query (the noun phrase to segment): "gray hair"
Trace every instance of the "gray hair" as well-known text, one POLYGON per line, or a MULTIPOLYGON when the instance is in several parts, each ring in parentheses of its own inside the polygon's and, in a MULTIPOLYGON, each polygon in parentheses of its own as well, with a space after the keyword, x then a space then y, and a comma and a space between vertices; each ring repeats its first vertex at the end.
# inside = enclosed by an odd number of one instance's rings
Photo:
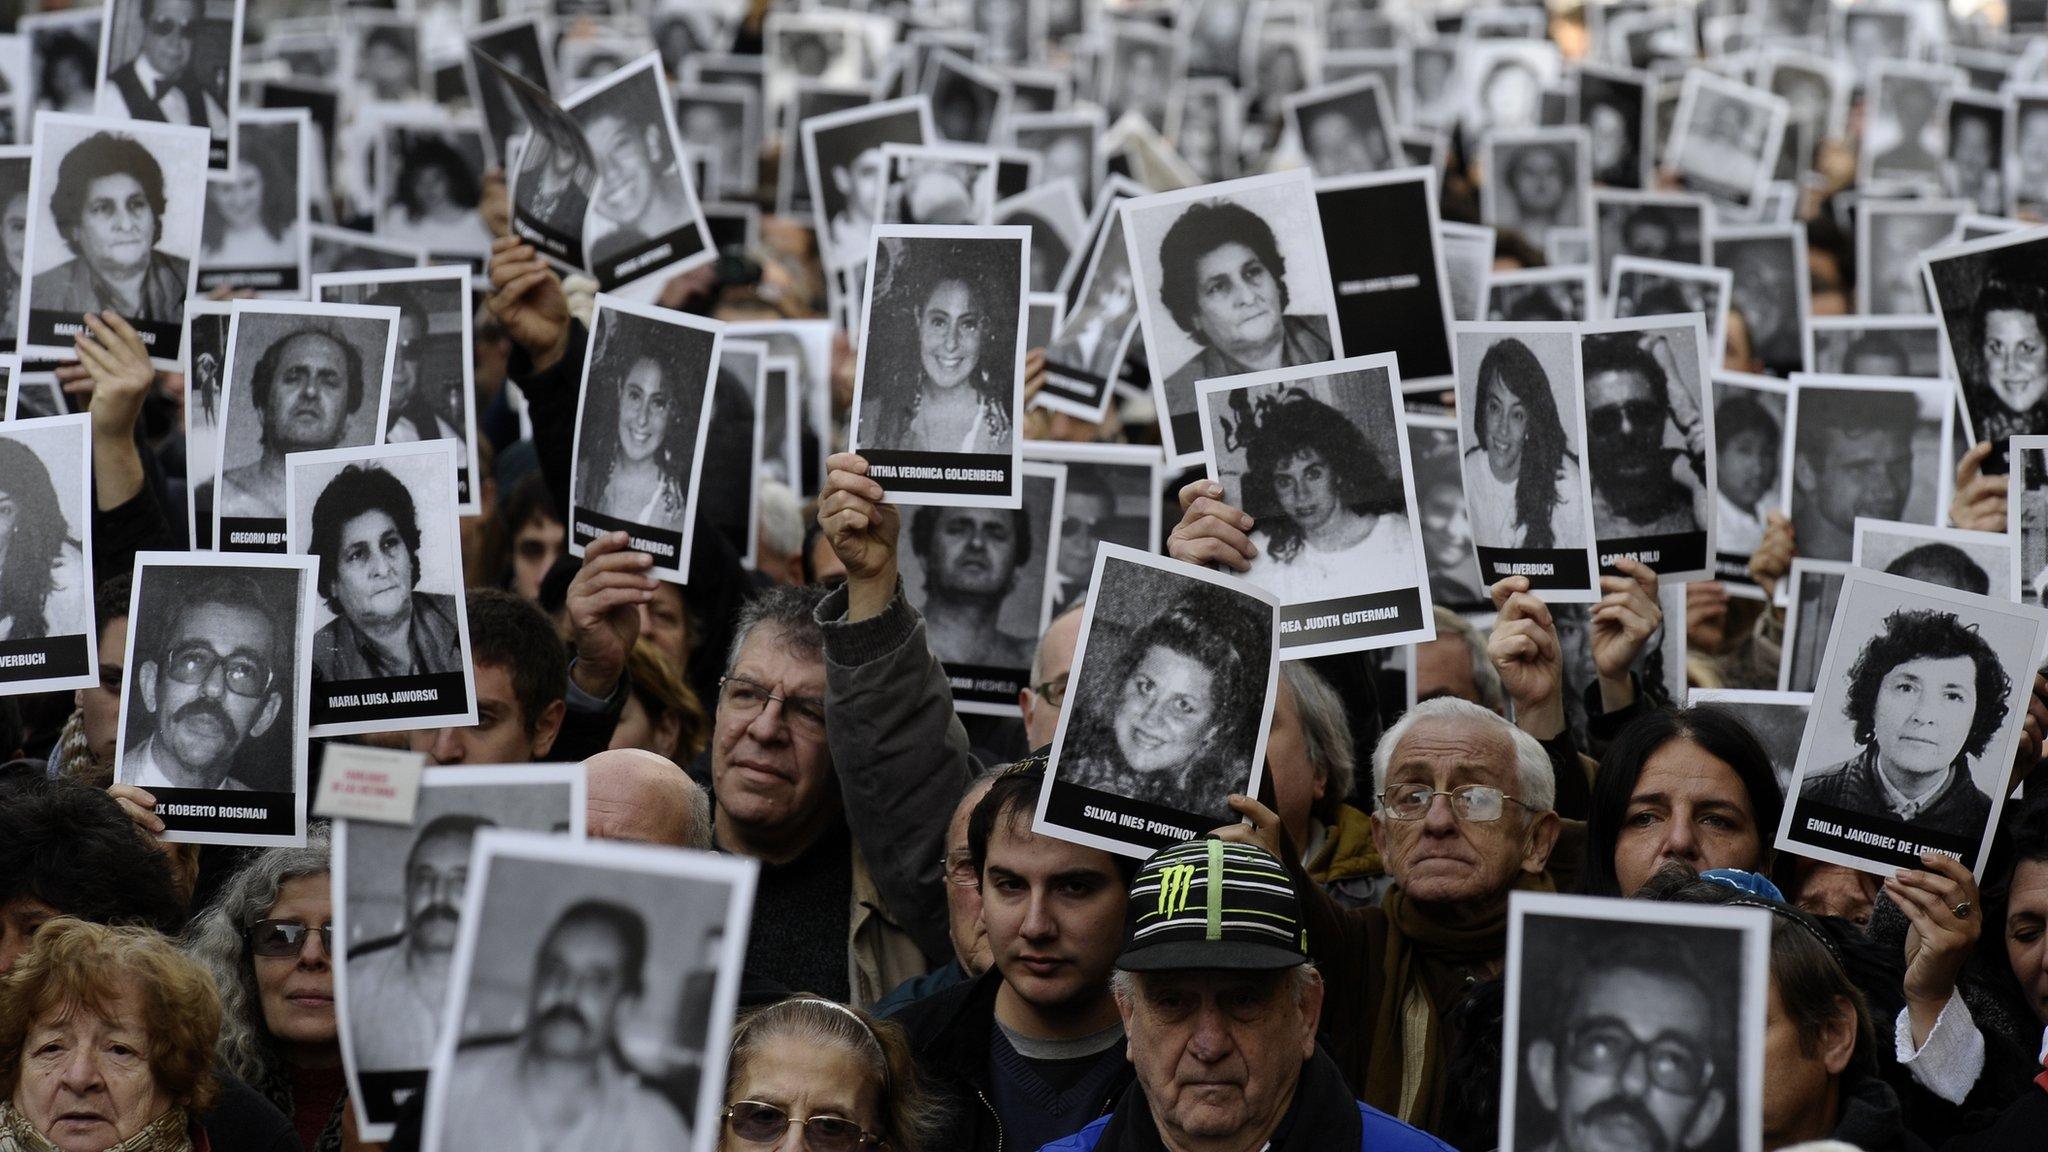
MULTIPOLYGON (((1310 988, 1323 983, 1320 974, 1313 962, 1305 962, 1297 966, 1285 970, 1289 975, 1289 986, 1292 999, 1297 1007, 1301 1006, 1310 988)), ((1128 1005, 1135 1002, 1140 973, 1117 968, 1110 973, 1110 987, 1114 998, 1121 1005, 1128 1005)))
POLYGON ((1519 800, 1534 812, 1553 811, 1555 803, 1555 782, 1551 760, 1539 741, 1501 716, 1477 704, 1449 696, 1421 702, 1401 716, 1382 736, 1373 752, 1374 795, 1384 794, 1389 765, 1400 743, 1418 722, 1435 718, 1463 722, 1500 733, 1510 739, 1515 755, 1519 800))
MULTIPOLYGON (((271 1084, 282 1078, 283 1059, 269 1033, 264 1019, 252 955, 246 940, 246 928, 267 916, 278 900, 283 885, 292 880, 330 874, 329 840, 325 827, 310 828, 306 846, 273 848, 263 851, 229 879, 212 902, 189 926, 182 950, 208 970, 219 993, 223 1011, 216 1051, 219 1060, 233 1075, 253 1085, 271 1084)), ((329 955, 330 964, 339 967, 340 956, 329 955)))
POLYGON ((725 669, 727 676, 732 673, 742 652, 755 630, 764 626, 772 628, 782 646, 793 655, 823 661, 824 633, 817 612, 830 591, 822 587, 776 585, 763 590, 742 607, 738 615, 725 669))
POLYGON ((1438 604, 1434 609, 1434 617, 1438 632, 1438 639, 1446 639, 1446 631, 1463 641, 1467 647, 1471 675, 1480 703, 1498 714, 1504 714, 1506 707, 1505 693, 1498 674, 1489 657, 1487 640, 1468 619, 1438 604))
POLYGON ((1305 752, 1311 765, 1325 773, 1326 783, 1323 801, 1317 805, 1317 817, 1328 823, 1335 818, 1337 808, 1350 796, 1355 780, 1356 758, 1355 747, 1342 699, 1326 680, 1303 660, 1282 662, 1281 680, 1292 697, 1299 720, 1305 752))
POLYGON ((782 481, 764 477, 759 484, 758 500, 760 543, 776 556, 794 556, 802 551, 805 533, 805 527, 800 500, 792 489, 782 481))

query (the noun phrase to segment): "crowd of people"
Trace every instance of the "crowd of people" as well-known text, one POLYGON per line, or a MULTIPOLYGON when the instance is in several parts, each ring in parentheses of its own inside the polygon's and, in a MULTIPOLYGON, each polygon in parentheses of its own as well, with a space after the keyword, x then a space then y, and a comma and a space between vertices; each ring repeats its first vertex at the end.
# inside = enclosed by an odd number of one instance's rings
MULTIPOLYGON (((199 579, 139 600, 137 554, 197 549, 190 498, 283 506, 292 408, 266 417, 260 457, 220 475, 187 447, 199 367, 166 372, 78 255, 76 358, 51 365, 56 398, 90 424, 90 490, 75 540, 27 513, 59 503, 36 461, 0 453, 0 644, 59 631, 68 589, 90 588, 97 685, 0 701, 0 1152, 248 1152, 578 1148, 953 1152, 1486 1152, 1516 1130, 1522 1152, 2031 1152, 2048 1139, 2048 677, 2035 674, 1997 806, 1940 756, 1937 791, 1902 798, 1879 753, 1893 669, 1970 658, 1981 686, 2005 675, 1972 628, 1899 611, 1864 652, 1856 758, 1802 767, 1835 804, 1852 795, 1987 839, 1982 865, 1934 850, 1883 876, 1781 847, 1795 764, 1741 708, 1689 702, 1672 688, 1778 690, 1794 559, 1849 560, 1861 517, 1899 520, 1930 451, 1954 469, 1943 524, 2004 535, 2026 471, 2000 438, 2040 430, 2048 313, 2017 272, 1982 306, 2001 319, 1957 366, 2007 402, 1960 457, 1915 431, 1926 406, 1806 392, 1799 443, 1784 442, 1763 343, 1795 290, 1798 316, 1859 314, 1855 210, 1946 162, 1895 133, 1870 180, 1858 109, 1785 136, 1798 284, 1736 274, 1709 359, 1738 382, 1705 420, 1666 343, 1588 345, 1582 425, 1568 438, 1536 352, 1510 338, 1485 355, 1467 476, 1419 494, 1435 639, 1414 646, 1285 660, 1272 684, 1258 788, 1228 798, 1235 820, 1142 860, 1051 834, 1036 821, 1065 716, 1145 771, 1186 778, 1258 727, 1260 639, 1192 598, 1122 640, 1124 695, 1073 696, 1094 545, 1135 516, 1171 561, 1235 574, 1314 563, 1320 587, 1408 545, 1399 478, 1333 406, 1302 395, 1248 428, 1252 515, 1207 470, 1158 460, 1150 508, 1074 471, 1050 532, 1008 509, 899 506, 848 437, 864 333, 875 329, 915 386, 880 426, 978 453, 1010 440, 1199 447, 1203 432, 1149 388, 1115 211, 1065 244, 1072 364, 1031 343, 1017 410, 990 322, 994 290, 959 260, 932 266, 911 316, 859 315, 860 275, 831 254, 865 244, 884 176, 806 153, 798 123, 761 125, 755 172, 717 172, 720 196, 750 204, 756 228, 689 272, 646 286, 661 308, 732 325, 832 322, 823 393, 791 389, 794 457, 742 484, 690 432, 710 392, 627 321, 594 337, 593 283, 513 227, 518 189, 496 168, 429 207, 410 184, 380 230, 373 202, 332 222, 425 246, 483 233, 471 318, 396 324, 385 441, 472 437, 454 542, 389 472, 350 470, 311 513, 327 620, 314 643, 317 680, 467 674, 476 723, 302 739, 312 779, 344 744, 408 751, 433 769, 580 764, 584 838, 751 860, 755 876, 732 1027, 706 1037, 723 1077, 677 1100, 668 1075, 622 1038, 650 971, 648 925, 617 904, 580 902, 545 924, 520 1028, 451 1075, 442 1130, 427 1125, 428 1093, 398 1093, 388 1138, 364 1135, 356 1066, 434 1045, 478 819, 425 821, 404 857, 397 935, 359 945, 335 930, 340 844, 324 819, 289 847, 204 846, 170 834, 158 789, 278 790, 249 776, 291 726, 273 654, 290 644, 258 583, 199 579), (1552 1031, 1509 1050, 1510 904, 1529 892, 1768 913, 1759 1131, 1741 1131, 1737 1070, 1700 1063, 1681 1042, 1731 974, 1625 953, 1598 977, 1542 972, 1552 1031), (1469 539, 1572 540, 1650 500, 1631 536, 1717 523, 1725 575, 1672 590, 1646 562, 1616 559, 1591 604, 1565 604, 1520 574, 1480 584, 1469 539), (947 663, 1029 666, 1013 706, 960 708, 947 663), (627 524, 694 517, 680 574, 622 530, 582 531, 585 506, 627 524), (577 455, 587 372, 617 376, 614 456, 577 455), (1110 392, 1097 420, 1036 402, 1052 374, 1089 375, 1110 392), (1001 608, 1026 562, 1046 569, 1041 630, 1001 608), (423 354, 453 328, 472 334, 468 396, 423 354), (348 1034, 336 988, 386 1005, 390 1034, 348 1034), (422 584, 439 548, 458 592, 422 584)), ((1094 205, 1105 166, 1142 193, 1317 163, 1381 170, 1420 156, 1446 225, 1490 225, 1493 272, 1611 260, 1573 170, 1677 195, 1684 177, 1650 164, 1656 106, 1575 108, 1554 70, 1515 98, 1507 81, 1472 84, 1477 120, 1423 76, 1436 48, 1510 40, 1671 81, 1709 65, 1741 76, 1782 24, 1799 47, 1847 61, 1852 39, 1815 4, 1551 5, 1415 15, 1347 1, 883 3, 903 38, 871 49, 864 102, 940 51, 961 77, 997 76, 1018 107, 936 119, 988 146, 1027 135, 1004 116, 1094 115, 1072 202, 1094 205), (1345 146, 1339 110, 1295 128, 1314 44, 1397 62, 1370 107, 1373 146, 1345 146), (1515 220, 1484 220, 1480 130, 1586 124, 1589 154, 1529 146, 1506 165, 1515 220), (1178 114, 1220 94, 1219 124, 1178 114)), ((1296 310, 1270 224, 1228 203, 1166 238, 1161 305, 1197 350, 1166 386, 1331 359, 1336 331, 1296 310)), ((640 36, 679 90, 850 55, 818 30, 773 36, 780 0, 661 8, 557 1, 545 14, 580 68, 640 36)), ((202 5, 154 0, 136 60, 106 78, 99 99, 224 133, 228 114, 189 44, 202 5)), ((2040 80, 2040 30, 1922 6, 1885 55, 2008 63, 2011 83, 2040 80)), ((226 226, 249 217, 282 254, 281 159, 247 145, 213 188, 226 226)), ((328 359, 330 448, 376 374, 340 336, 299 340, 328 359)), ((641 164, 645 237, 673 234, 712 192, 641 164)), ((151 259, 136 307, 161 322, 186 272, 151 259)), ((1966 754, 1990 748, 2004 686, 1971 697, 1966 754)), ((657 146, 618 113, 599 171, 657 146)), ((21 228, 10 206, 0 276, 21 304, 21 228)), ((56 229, 94 227, 95 202, 61 184, 56 229)), ((259 85, 260 8, 249 0, 242 80, 259 85)), ((1379 243, 1370 222, 1325 223, 1328 246, 1379 243)), ((1894 343, 1883 377, 1938 374, 1894 343)), ((1619 251, 1683 263, 1713 262, 1626 238, 1619 251)), ((1410 392, 1412 409, 1441 416, 1454 395, 1410 392)), ((1918 88, 1893 119, 1938 119, 1918 88)), ((1902 560, 1892 572, 1982 593, 1902 560)))

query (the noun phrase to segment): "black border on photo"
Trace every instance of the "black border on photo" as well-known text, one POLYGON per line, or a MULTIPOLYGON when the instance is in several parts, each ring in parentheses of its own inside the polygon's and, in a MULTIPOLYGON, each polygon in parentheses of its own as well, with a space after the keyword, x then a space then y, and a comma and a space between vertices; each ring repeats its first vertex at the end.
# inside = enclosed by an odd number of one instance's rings
POLYGON ((1762 417, 1775 423, 1777 440, 1769 455, 1776 478, 1755 508, 1734 510, 1752 515, 1760 541, 1766 513, 1784 509, 1790 484, 1786 435, 1790 384, 1767 376, 1720 371, 1710 374, 1716 419, 1716 458, 1717 464, 1715 569, 1712 578, 1729 585, 1730 594, 1759 599, 1762 590, 1747 573, 1752 552, 1730 550, 1729 526, 1720 518, 1729 501, 1720 483, 1726 471, 1719 464, 1719 453, 1731 445, 1730 437, 1754 430, 1755 413, 1760 410, 1762 417), (1733 434, 1725 425, 1722 408, 1739 397, 1752 406, 1733 434))
MULTIPOLYGON (((195 292, 209 293, 218 287, 253 290, 260 295, 287 298, 301 298, 306 290, 310 253, 306 229, 309 222, 308 134, 311 129, 310 113, 304 108, 284 109, 246 109, 238 113, 235 120, 236 164, 264 162, 253 158, 258 155, 276 159, 269 146, 251 147, 240 138, 253 128, 258 136, 270 136, 277 128, 289 129, 293 179, 293 217, 286 227, 286 239, 295 250, 294 262, 287 265, 253 266, 211 266, 206 264, 203 237, 195 292)), ((217 173, 210 179, 215 182, 232 181, 236 176, 217 173)), ((278 174, 273 171, 265 174, 266 182, 278 174)))
POLYGON ((845 219, 844 228, 871 227, 876 219, 872 209, 862 209, 851 215, 844 214, 853 194, 838 191, 828 173, 820 168, 821 151, 827 160, 837 161, 846 141, 861 145, 852 158, 872 149, 878 157, 884 143, 926 144, 936 140, 929 99, 921 95, 883 102, 865 104, 839 112, 810 117, 798 125, 814 223, 822 261, 829 272, 867 259, 871 249, 871 235, 835 235, 835 220, 845 219))
MULTIPOLYGON (((114 780, 134 784, 130 738, 146 695, 141 683, 144 667, 156 667, 156 657, 136 648, 150 630, 145 621, 168 620, 166 627, 176 626, 176 615, 155 588, 151 573, 256 570, 293 581, 291 633, 277 646, 290 653, 289 669, 272 669, 272 676, 291 678, 273 720, 263 732, 244 737, 237 761, 259 759, 275 768, 283 760, 286 790, 149 788, 157 803, 152 812, 165 824, 158 837, 167 843, 214 844, 253 847, 302 846, 306 839, 308 795, 307 731, 310 672, 309 634, 316 560, 301 556, 262 556, 144 551, 137 553, 129 610, 130 627, 125 650, 121 716, 117 735, 114 780), (260 756, 250 751, 249 742, 263 739, 260 756)), ((223 780, 234 780, 233 768, 223 780)))
MULTIPOLYGON (((1614 179, 1615 170, 1593 171, 1592 178, 1616 189, 1640 189, 1649 183, 1655 160, 1655 125, 1649 97, 1655 80, 1647 74, 1629 69, 1582 62, 1576 67, 1575 109, 1577 121, 1591 132, 1590 107, 1611 106, 1624 99, 1632 102, 1636 130, 1633 148, 1635 165, 1623 180, 1614 179), (1587 99, 1596 90, 1610 99, 1587 99)), ((1591 211, 1589 202, 1587 210, 1590 225, 1591 211)))
POLYGON ((589 235, 603 187, 601 174, 591 193, 591 208, 585 219, 584 249, 589 271, 605 291, 659 276, 673 278, 714 260, 717 255, 705 226, 695 186, 674 121, 675 110, 658 52, 650 51, 633 62, 580 90, 560 106, 587 136, 590 120, 602 109, 636 108, 653 122, 639 126, 659 132, 671 155, 677 158, 677 177, 686 211, 686 220, 668 233, 642 238, 623 252, 600 257, 603 238, 589 235), (615 92, 635 83, 653 86, 652 102, 643 95, 622 107, 615 92))
MULTIPOLYGON (((2048 433, 2048 395, 2038 398, 2024 421, 2008 419, 1991 407, 2005 408, 2003 401, 1985 393, 1983 355, 1970 342, 1980 339, 1980 321, 1973 317, 1988 292, 1999 292, 1993 299, 2013 306, 1989 311, 2028 312, 2027 295, 2039 300, 2048 283, 2048 226, 1938 248, 1923 255, 1919 263, 1924 286, 1940 330, 1944 374, 1955 382, 1969 426, 1969 443, 1990 440, 1995 448, 1982 470, 1993 475, 2006 470, 2004 441, 2015 435, 2048 433)), ((2047 336, 2048 317, 2034 304, 2030 310, 2038 335, 2047 336)))

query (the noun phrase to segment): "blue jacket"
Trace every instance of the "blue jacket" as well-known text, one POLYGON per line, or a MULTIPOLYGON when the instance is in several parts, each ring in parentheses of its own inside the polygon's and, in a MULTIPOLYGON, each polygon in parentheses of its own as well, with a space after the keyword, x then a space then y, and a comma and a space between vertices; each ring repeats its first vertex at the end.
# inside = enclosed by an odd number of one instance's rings
MULTIPOLYGON (((1363 1126, 1359 1152, 1457 1152, 1440 1140, 1360 1101, 1358 1106, 1363 1126)), ((1038 1152, 1093 1152, 1113 1116, 1105 1116, 1095 1121, 1078 1133, 1046 1145, 1038 1152)))

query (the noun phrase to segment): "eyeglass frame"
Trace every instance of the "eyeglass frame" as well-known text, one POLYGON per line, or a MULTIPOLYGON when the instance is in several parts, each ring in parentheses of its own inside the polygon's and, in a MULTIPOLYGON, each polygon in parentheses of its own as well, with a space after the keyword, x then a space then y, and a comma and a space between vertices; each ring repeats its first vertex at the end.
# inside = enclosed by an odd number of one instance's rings
POLYGON ((217 670, 221 672, 223 692, 246 699, 260 700, 270 693, 277 682, 278 672, 269 662, 258 657, 242 657, 262 666, 265 679, 258 691, 246 695, 233 689, 228 683, 228 675, 223 665, 236 656, 232 653, 223 654, 213 649, 199 638, 195 637, 166 646, 159 660, 159 670, 162 675, 178 683, 204 685, 217 670), (173 672, 181 647, 199 647, 205 650, 211 662, 197 680, 183 680, 173 672))
POLYGON ((722 707, 728 684, 737 683, 761 692, 766 698, 758 711, 748 718, 749 723, 767 710, 767 702, 774 702, 782 706, 780 716, 782 723, 794 734, 799 727, 791 722, 792 712, 790 706, 792 701, 806 708, 816 708, 816 733, 808 733, 815 737, 822 737, 826 729, 825 700, 821 697, 780 695, 766 685, 747 677, 734 674, 720 676, 718 683, 718 702, 722 707))
MULTIPOLYGON (((799 1118, 779 1106, 764 1101, 750 1100, 735 1101, 721 1112, 721 1125, 732 1126, 734 1109, 741 1105, 750 1105, 770 1111, 783 1117, 782 1133, 786 1134, 790 1124, 803 1126, 805 1147, 809 1148, 809 1125, 815 1120, 836 1120, 853 1126, 860 1133, 852 1148, 868 1148, 879 1147, 883 1142, 882 1137, 865 1129, 857 1122, 848 1117, 820 1114, 799 1118)), ((756 1143, 747 1137, 738 1137, 750 1144, 756 1143)))
POLYGON ((1070 676, 1064 674, 1037 684, 1030 685, 1030 690, 1054 708, 1063 708, 1064 698, 1070 687, 1070 676))
POLYGON ((323 952, 331 958, 333 954, 333 926, 332 921, 316 926, 293 920, 265 918, 243 926, 242 933, 245 943, 252 955, 274 958, 296 957, 302 953, 307 934, 318 933, 321 939, 323 952), (293 928, 299 933, 297 941, 291 943, 290 952, 263 952, 257 946, 255 934, 266 926, 285 929, 288 936, 293 928))
MULTIPOLYGON (((1532 813, 1540 810, 1496 786, 1476 783, 1461 785, 1448 790, 1430 788, 1423 800, 1421 808, 1413 815, 1399 815, 1387 796, 1397 788, 1428 787, 1420 782, 1412 782, 1405 784, 1391 785, 1381 791, 1377 798, 1380 810, 1390 819, 1405 822, 1425 820, 1437 796, 1449 797, 1452 815, 1455 819, 1475 823, 1491 823, 1499 820, 1500 816, 1485 820, 1469 817, 1458 812, 1458 794, 1469 790, 1482 789, 1497 793, 1502 801, 1511 802, 1532 813)), ((1504 806, 1501 815, 1505 816, 1507 811, 1504 806)))
POLYGON ((1646 1041, 1637 1037, 1624 1025, 1612 1020, 1594 1022, 1626 1039, 1628 1048, 1611 1073, 1584 1066, 1576 1058, 1580 1039, 1593 1029, 1574 1025, 1565 1030, 1561 1052, 1564 1061, 1572 1067, 1590 1075, 1621 1075, 1639 1053, 1645 1060, 1645 1078, 1651 1086, 1670 1095, 1690 1099, 1699 1099, 1713 1089, 1716 1069, 1711 1053, 1696 1050, 1702 1046, 1688 1044, 1678 1037, 1665 1033, 1646 1041), (1652 1048, 1667 1041, 1683 1048, 1699 1059, 1699 1086, 1690 1092, 1675 1089, 1656 1083, 1651 1063, 1652 1048))

